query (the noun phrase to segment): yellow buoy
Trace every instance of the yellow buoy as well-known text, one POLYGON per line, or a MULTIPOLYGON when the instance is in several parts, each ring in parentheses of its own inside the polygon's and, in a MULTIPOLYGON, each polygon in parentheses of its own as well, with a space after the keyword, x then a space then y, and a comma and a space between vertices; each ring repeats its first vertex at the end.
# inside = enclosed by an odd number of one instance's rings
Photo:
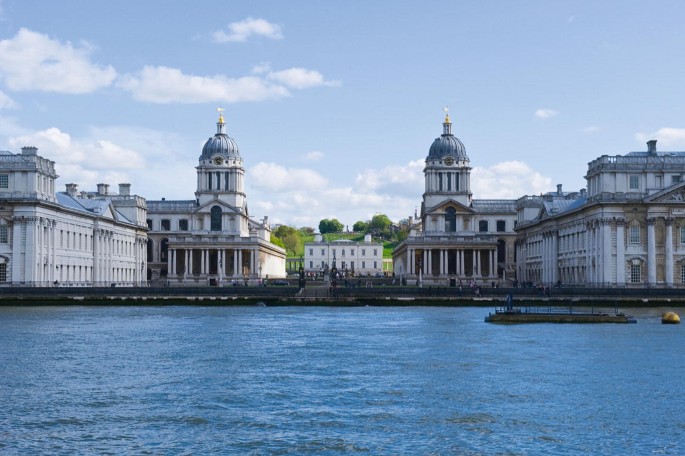
POLYGON ((679 324, 680 322, 680 317, 674 312, 669 312, 671 311, 664 313, 662 316, 662 324, 679 324))

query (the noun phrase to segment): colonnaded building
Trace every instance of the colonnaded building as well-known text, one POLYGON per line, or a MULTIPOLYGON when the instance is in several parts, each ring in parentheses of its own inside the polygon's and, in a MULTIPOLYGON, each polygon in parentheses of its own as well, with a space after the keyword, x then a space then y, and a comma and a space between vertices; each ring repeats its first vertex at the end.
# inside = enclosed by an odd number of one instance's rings
POLYGON ((76 184, 67 184, 65 192, 55 192, 56 171, 54 162, 38 155, 36 147, 23 147, 20 155, 0 150, 0 285, 35 286, 137 286, 145 284, 146 256, 146 203, 144 198, 130 194, 130 184, 119 184, 119 194, 109 192, 109 185, 99 183, 97 192, 79 192, 76 184))
POLYGON ((148 234, 147 256, 149 267, 148 276, 152 283, 162 281, 171 285, 224 285, 232 283, 255 283, 264 277, 277 278, 285 276, 285 250, 269 242, 271 231, 267 216, 260 221, 250 218, 244 186, 245 168, 236 142, 226 134, 224 118, 220 115, 217 124, 217 133, 206 141, 199 159, 195 199, 176 201, 148 201, 148 213, 147 224, 150 230, 148 234))
POLYGON ((304 243, 304 272, 309 273, 315 273, 325 276, 334 265, 341 277, 356 276, 375 276, 383 274, 383 244, 379 242, 373 242, 370 234, 365 235, 363 241, 354 241, 343 239, 332 241, 324 241, 322 234, 316 234, 313 242, 304 243))
POLYGON ((556 193, 519 198, 516 203, 517 215, 516 264, 519 280, 546 285, 571 284, 586 286, 663 286, 685 285, 685 152, 657 152, 655 139, 647 142, 647 150, 614 156, 603 155, 589 163, 586 177, 587 191, 566 194, 559 189, 556 193))
POLYGON ((471 170, 470 161, 463 143, 452 134, 452 125, 448 113, 444 119, 442 135, 433 142, 425 162, 425 189, 421 206, 420 220, 410 220, 410 234, 393 252, 393 265, 395 276, 413 282, 435 284, 480 283, 511 285, 515 279, 514 243, 515 239, 516 200, 479 200, 472 197, 470 176, 471 170))

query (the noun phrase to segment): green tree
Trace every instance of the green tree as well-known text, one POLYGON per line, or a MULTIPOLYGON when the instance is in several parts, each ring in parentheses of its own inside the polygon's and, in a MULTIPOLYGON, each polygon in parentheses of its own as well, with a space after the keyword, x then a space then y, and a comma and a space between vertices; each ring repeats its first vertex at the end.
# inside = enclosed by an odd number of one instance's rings
POLYGON ((319 232, 322 234, 339 232, 343 230, 344 226, 341 222, 334 218, 335 219, 324 219, 320 221, 319 226, 319 232))
POLYGON ((366 232, 368 229, 368 222, 358 221, 353 225, 353 232, 366 232))
POLYGON ((384 214, 375 214, 369 223, 368 229, 372 232, 387 233, 392 225, 391 220, 384 214))

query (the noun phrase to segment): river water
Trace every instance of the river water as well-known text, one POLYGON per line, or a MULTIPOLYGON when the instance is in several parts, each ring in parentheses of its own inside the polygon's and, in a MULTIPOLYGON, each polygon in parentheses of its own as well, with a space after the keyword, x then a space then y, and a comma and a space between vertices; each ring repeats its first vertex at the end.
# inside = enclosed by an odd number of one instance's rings
POLYGON ((208 307, 164 306, 160 307, 50 307, 0 308, 0 454, 242 454, 264 455, 409 454, 522 455, 543 454, 672 455, 685 453, 685 326, 660 325, 661 309, 632 309, 638 324, 493 325, 482 322, 489 308, 404 308, 208 307))

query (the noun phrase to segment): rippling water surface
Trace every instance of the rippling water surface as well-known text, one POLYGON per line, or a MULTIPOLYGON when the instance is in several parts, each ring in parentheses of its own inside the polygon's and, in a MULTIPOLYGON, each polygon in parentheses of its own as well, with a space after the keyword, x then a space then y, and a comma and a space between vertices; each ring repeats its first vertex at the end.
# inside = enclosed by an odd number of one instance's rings
POLYGON ((682 454, 685 450, 685 327, 660 325, 661 309, 635 311, 638 325, 492 325, 482 322, 488 310, 471 308, 400 308, 196 307, 84 307, 0 308, 0 453, 5 454, 453 454, 521 455, 538 454, 682 454))

